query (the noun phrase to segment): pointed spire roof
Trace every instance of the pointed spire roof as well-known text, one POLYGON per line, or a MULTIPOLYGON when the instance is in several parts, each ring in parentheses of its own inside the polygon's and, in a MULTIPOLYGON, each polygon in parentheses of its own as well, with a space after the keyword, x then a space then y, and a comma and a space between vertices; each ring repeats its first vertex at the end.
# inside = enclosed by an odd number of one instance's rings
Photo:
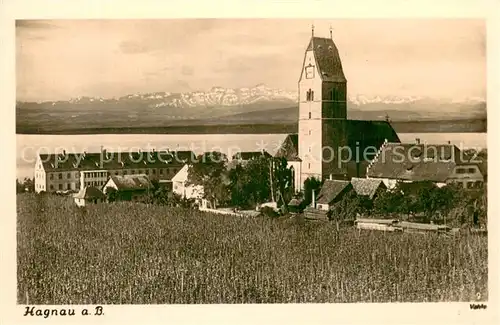
POLYGON ((313 51, 315 60, 317 64, 318 71, 322 80, 334 82, 347 82, 347 81, 343 72, 341 60, 337 47, 331 38, 324 38, 312 36, 308 45, 306 51, 313 51))

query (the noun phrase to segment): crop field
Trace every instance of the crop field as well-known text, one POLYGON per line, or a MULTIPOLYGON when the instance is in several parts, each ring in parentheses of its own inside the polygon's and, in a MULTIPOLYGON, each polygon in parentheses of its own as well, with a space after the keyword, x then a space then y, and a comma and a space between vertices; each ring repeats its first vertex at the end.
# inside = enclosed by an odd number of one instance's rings
POLYGON ((69 198, 23 194, 17 196, 17 214, 18 304, 156 304, 233 303, 362 302, 418 302, 487 300, 487 237, 465 235, 449 238, 436 235, 381 233, 344 228, 337 234, 335 226, 327 223, 302 223, 288 219, 243 218, 210 214, 187 210, 122 202, 90 206, 83 210, 77 209, 69 198))

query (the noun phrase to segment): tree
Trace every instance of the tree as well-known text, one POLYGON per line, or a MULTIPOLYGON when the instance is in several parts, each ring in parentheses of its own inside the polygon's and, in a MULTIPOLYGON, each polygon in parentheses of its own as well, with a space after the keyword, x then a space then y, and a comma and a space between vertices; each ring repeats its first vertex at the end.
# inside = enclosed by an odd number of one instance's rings
POLYGON ((343 195, 341 199, 332 206, 328 214, 329 220, 335 220, 336 224, 337 230, 339 230, 339 225, 342 221, 351 219, 355 219, 356 215, 360 212, 360 202, 359 198, 354 191, 351 191, 343 195))
POLYGON ((189 166, 188 173, 188 185, 201 185, 203 188, 203 197, 211 202, 215 206, 219 203, 223 204, 230 200, 230 196, 229 179, 227 173, 227 156, 222 153, 213 151, 205 153, 199 156, 195 162, 189 166))
POLYGON ((364 214, 371 215, 373 210, 374 204, 373 200, 366 196, 360 196, 358 197, 359 209, 359 213, 364 214))
POLYGON ((314 177, 308 177, 304 182, 304 187, 303 185, 304 191, 304 197, 303 204, 304 206, 308 206, 312 201, 312 194, 314 190, 315 195, 317 195, 321 189, 322 183, 320 180, 314 177))
POLYGON ((108 202, 114 202, 118 200, 119 193, 118 192, 115 188, 111 187, 107 187, 106 190, 105 194, 108 202))
POLYGON ((269 201, 277 202, 283 206, 292 198, 293 192, 293 178, 292 171, 288 166, 286 159, 282 158, 268 157, 261 156, 245 162, 244 164, 237 164, 227 172, 230 185, 231 197, 231 204, 241 207, 251 207, 261 203, 269 201))
POLYGON ((23 184, 17 179, 16 180, 16 192, 17 194, 22 193, 26 192, 25 191, 25 188, 23 184))
POLYGON ((30 178, 24 178, 23 182, 19 181, 20 180, 16 178, 16 193, 33 192, 35 192, 35 187, 34 180, 30 178))
POLYGON ((400 188, 396 187, 394 189, 380 193, 373 202, 373 211, 376 215, 383 216, 392 216, 393 214, 402 212, 404 210, 408 210, 408 205, 400 188))
POLYGON ((271 181, 270 185, 271 189, 271 193, 276 193, 275 200, 277 202, 282 204, 280 205, 286 205, 291 199, 293 195, 293 177, 292 170, 288 166, 287 160, 285 158, 277 157, 273 157, 269 159, 271 162, 270 167, 271 171, 270 175, 271 181))

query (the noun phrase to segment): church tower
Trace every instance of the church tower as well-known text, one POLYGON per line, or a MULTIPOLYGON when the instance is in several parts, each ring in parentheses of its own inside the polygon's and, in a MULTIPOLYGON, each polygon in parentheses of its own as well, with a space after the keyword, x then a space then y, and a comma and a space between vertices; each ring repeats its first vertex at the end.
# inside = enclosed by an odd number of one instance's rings
POLYGON ((346 85, 347 81, 344 75, 338 50, 332 39, 332 32, 330 28, 330 38, 314 37, 314 25, 311 38, 305 52, 300 78, 298 83, 299 97, 299 120, 298 124, 299 156, 302 161, 301 174, 301 184, 309 177, 315 177, 321 180, 333 174, 337 177, 343 173, 342 169, 338 162, 338 147, 344 145, 345 141, 347 110, 347 92, 346 85))

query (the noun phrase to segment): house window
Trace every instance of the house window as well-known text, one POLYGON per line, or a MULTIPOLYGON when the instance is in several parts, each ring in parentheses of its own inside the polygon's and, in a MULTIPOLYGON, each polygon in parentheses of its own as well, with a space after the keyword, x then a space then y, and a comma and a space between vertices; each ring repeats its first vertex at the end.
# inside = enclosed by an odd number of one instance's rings
POLYGON ((63 177, 62 173, 59 173, 58 175, 59 179, 62 179, 63 177))
POLYGON ((54 188, 54 187, 51 183, 50 188, 52 191, 54 188))
POLYGON ((311 133, 311 129, 308 130, 308 135, 311 135, 312 131, 311 133))
POLYGON ((473 168, 469 168, 468 171, 468 173, 473 174, 475 173, 475 169, 473 168))
POLYGON ((308 169, 311 169, 311 165, 312 164, 308 163, 308 169))
POLYGON ((153 176, 154 175, 156 174, 156 170, 154 168, 152 171, 153 176))
POLYGON ((311 112, 308 113, 308 118, 311 119, 311 112))
POLYGON ((456 173, 458 174, 462 174, 466 171, 462 168, 457 168, 456 173))
POLYGON ((118 175, 118 171, 115 171, 115 175, 118 175))
POLYGON ((123 175, 127 175, 127 171, 125 169, 123 172, 123 175))
POLYGON ((63 186, 63 184, 59 184, 58 186, 59 190, 62 190, 63 186))
POLYGON ((76 172, 75 174, 75 178, 79 178, 80 175, 79 172, 76 172))
POLYGON ((135 174, 135 170, 131 170, 131 174, 135 174))
POLYGON ((314 91, 313 91, 310 89, 309 89, 306 94, 306 100, 309 101, 314 101, 314 91))
POLYGON ((67 178, 70 179, 71 179, 71 173, 67 173, 67 178))
POLYGON ((163 169, 159 169, 159 174, 162 175, 163 175, 163 169))
POLYGON ((51 173, 49 177, 51 181, 52 179, 53 181, 54 175, 52 173, 51 173))
POLYGON ((308 151, 310 154, 311 150, 311 146, 308 147, 308 151))

